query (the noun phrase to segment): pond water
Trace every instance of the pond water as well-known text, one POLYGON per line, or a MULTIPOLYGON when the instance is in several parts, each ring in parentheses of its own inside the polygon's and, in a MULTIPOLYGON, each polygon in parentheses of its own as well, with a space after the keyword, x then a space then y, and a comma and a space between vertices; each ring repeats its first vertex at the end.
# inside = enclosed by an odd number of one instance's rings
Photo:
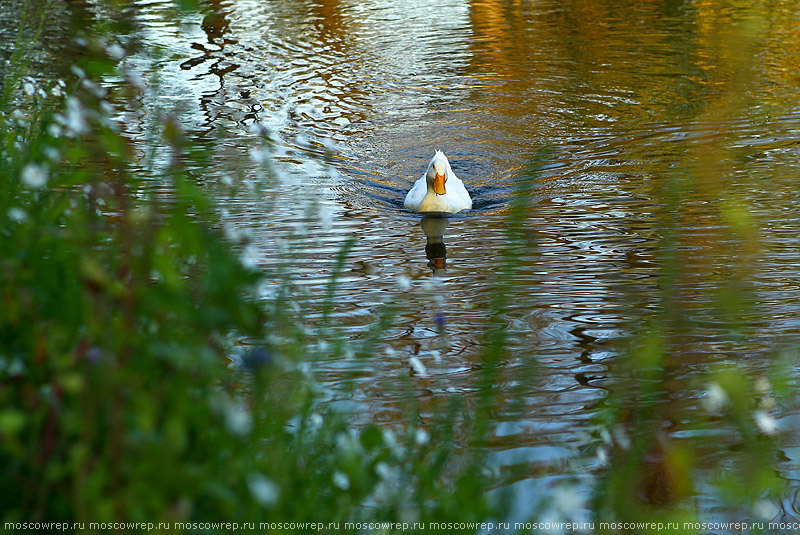
MULTIPOLYGON (((141 37, 160 55, 125 60, 142 74, 145 116, 125 118, 129 135, 140 144, 148 170, 167 164, 167 156, 146 150, 150 118, 162 110, 177 115, 190 138, 213 147, 208 167, 191 170, 219 199, 223 222, 231 234, 248 237, 245 260, 273 275, 281 264, 298 286, 298 307, 311 325, 318 320, 339 250, 349 237, 354 240, 340 277, 332 316, 338 333, 355 342, 366 333, 389 301, 398 311, 372 358, 323 358, 315 370, 333 399, 380 422, 403 421, 399 402, 411 387, 420 399, 424 423, 426 402, 458 395, 472 403, 488 330, 505 328, 510 343, 502 362, 500 397, 524 391, 524 406, 498 410, 492 437, 492 460, 509 472, 522 511, 529 496, 596 467, 596 416, 611 395, 619 395, 629 374, 623 354, 653 320, 681 326, 669 339, 663 418, 676 440, 695 431, 684 425, 703 405, 709 369, 721 363, 741 363, 762 374, 780 349, 795 346, 800 332, 800 105, 797 100, 800 65, 800 9, 795 2, 777 0, 766 6, 746 2, 672 1, 606 1, 306 0, 302 1, 208 0, 205 14, 178 14, 167 0, 138 0, 131 16, 141 37), (446 219, 424 219, 401 208, 405 192, 423 172, 435 149, 443 150, 473 196, 474 209, 446 219), (509 290, 501 325, 489 321, 498 284, 509 290), (508 229, 516 201, 523 208, 522 238, 511 244, 508 229), (409 373, 414 356, 427 373, 409 373), (513 248, 515 266, 503 268, 513 248), (355 370, 354 387, 342 387, 355 370)), ((786 408, 772 413, 783 432, 795 437, 797 411, 786 408)), ((786 477, 795 478, 796 454, 787 447, 786 477)), ((781 514, 798 518, 789 498, 781 514)), ((723 447, 707 455, 726 455, 723 447)))

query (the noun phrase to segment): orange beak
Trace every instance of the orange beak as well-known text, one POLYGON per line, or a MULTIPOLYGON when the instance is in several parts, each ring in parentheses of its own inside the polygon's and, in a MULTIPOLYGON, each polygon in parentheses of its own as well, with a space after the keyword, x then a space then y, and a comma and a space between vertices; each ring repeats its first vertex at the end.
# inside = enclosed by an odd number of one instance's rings
POLYGON ((441 195, 446 195, 445 182, 445 175, 437 173, 434 182, 434 190, 436 194, 441 195))

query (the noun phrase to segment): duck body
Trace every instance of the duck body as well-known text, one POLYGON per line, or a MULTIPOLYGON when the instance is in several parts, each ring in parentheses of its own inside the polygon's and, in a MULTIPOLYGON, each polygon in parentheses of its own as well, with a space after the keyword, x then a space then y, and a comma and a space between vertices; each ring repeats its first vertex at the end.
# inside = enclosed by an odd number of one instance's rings
POLYGON ((472 208, 472 201, 463 183, 454 173, 446 156, 442 152, 437 150, 429 164, 425 174, 418 180, 407 194, 404 204, 405 209, 418 213, 456 213, 463 210, 472 208))

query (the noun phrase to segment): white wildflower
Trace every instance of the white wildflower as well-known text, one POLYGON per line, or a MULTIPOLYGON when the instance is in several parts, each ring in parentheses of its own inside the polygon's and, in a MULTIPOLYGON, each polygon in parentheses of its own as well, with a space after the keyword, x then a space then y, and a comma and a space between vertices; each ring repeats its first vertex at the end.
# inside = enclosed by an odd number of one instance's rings
POLYGON ((609 461, 609 457, 607 449, 604 447, 598 447, 596 452, 596 456, 597 460, 600 465, 607 465, 609 461))
POLYGON ((622 426, 618 425, 613 428, 613 435, 616 443, 624 450, 628 450, 631 446, 631 442, 629 437, 625 430, 622 426))
POLYGON ((51 146, 46 146, 43 150, 45 156, 52 162, 57 163, 61 158, 60 152, 56 148, 51 146))
POLYGON ((47 128, 47 132, 50 136, 54 138, 58 138, 60 137, 62 133, 62 129, 60 125, 54 123, 50 123, 47 128))
POLYGON ((763 375, 758 375, 753 384, 755 392, 759 394, 768 394, 771 390, 771 385, 769 380, 763 375))
POLYGON ((24 184, 29 187, 35 189, 41 188, 45 186, 48 180, 48 171, 46 167, 34 163, 30 163, 23 168, 21 175, 21 179, 24 184))
POLYGON ((333 225, 333 213, 330 207, 324 204, 320 206, 318 215, 321 227, 325 230, 330 230, 333 225))
POLYGON ((425 367, 418 357, 414 356, 410 356, 409 362, 414 372, 418 375, 422 377, 427 377, 427 371, 425 367))
POLYGON ((355 437, 350 434, 342 432, 336 435, 336 440, 337 448, 340 452, 351 453, 358 453, 361 448, 355 437))
POLYGON ((574 485, 564 485, 556 488, 552 494, 553 505, 564 515, 569 515, 581 510, 585 507, 585 503, 584 494, 580 491, 578 486, 574 485))
POLYGON ((85 71, 78 66, 76 65, 72 65, 70 69, 77 77, 82 79, 86 77, 85 71))
POLYGON ((411 286, 411 279, 406 275, 398 275, 396 280, 398 287, 401 291, 406 291, 410 290, 411 286))
POLYGON ((252 418, 250 413, 245 407, 240 404, 229 402, 224 405, 225 424, 228 430, 231 434, 242 436, 248 434, 252 428, 252 418))
POLYGON ((144 78, 140 72, 132 70, 126 71, 127 81, 135 88, 143 91, 146 87, 146 82, 144 78))
POLYGON ((424 445, 428 443, 430 438, 429 433, 425 429, 421 428, 417 428, 415 435, 415 440, 416 444, 420 446, 424 445))
POLYGON ((760 410, 755 412, 754 416, 756 425, 761 432, 767 435, 771 435, 775 434, 778 430, 777 424, 774 418, 765 411, 760 410))
POLYGON ((26 367, 24 362, 20 359, 16 358, 9 363, 6 369, 8 376, 16 376, 21 375, 26 372, 26 367))
POLYGON ((26 220, 28 216, 25 211, 18 207, 13 207, 8 210, 8 215, 9 219, 15 222, 20 223, 26 220))
POLYGON ((706 395, 703 399, 703 404, 707 411, 712 412, 716 412, 718 411, 728 404, 729 400, 727 393, 717 382, 711 382, 707 388, 706 395))
POLYGON ((247 476, 246 481, 249 489, 254 499, 262 506, 270 506, 277 503, 280 495, 280 487, 271 480, 265 476, 259 473, 252 473, 247 476))
POLYGON ((79 100, 75 97, 71 96, 66 101, 67 107, 65 120, 67 129, 72 137, 85 134, 89 132, 89 127, 85 111, 79 100))
POLYGON ((85 78, 81 83, 82 86, 91 92, 95 96, 102 99, 107 95, 107 91, 105 88, 91 80, 85 78))
POLYGON ((349 478, 346 474, 338 470, 334 472, 332 478, 333 484, 337 487, 342 490, 348 490, 350 486, 349 478))
POLYGON ((315 412, 310 415, 309 419, 310 427, 313 429, 319 429, 323 425, 324 421, 323 417, 318 413, 315 412))
POLYGON ((36 88, 35 88, 34 84, 28 81, 24 83, 23 88, 24 91, 26 95, 31 96, 35 93, 36 88))
POLYGON ((398 470, 394 468, 384 461, 379 461, 375 466, 375 473, 382 479, 386 480, 390 480, 394 479, 398 477, 398 470))
POLYGON ((398 442, 395 433, 390 429, 383 428, 382 432, 383 444, 387 447, 396 458, 401 458, 403 455, 403 451, 398 442))
POLYGON ((125 55, 125 51, 122 46, 117 43, 113 43, 107 47, 106 51, 111 58, 115 60, 121 60, 125 55))
POLYGON ((265 164, 269 161, 270 157, 270 151, 266 148, 251 148, 249 151, 250 158, 256 163, 261 165, 265 164))
POLYGON ((241 258, 242 265, 248 268, 256 268, 258 264, 258 248, 255 244, 251 243, 244 248, 242 253, 241 258))

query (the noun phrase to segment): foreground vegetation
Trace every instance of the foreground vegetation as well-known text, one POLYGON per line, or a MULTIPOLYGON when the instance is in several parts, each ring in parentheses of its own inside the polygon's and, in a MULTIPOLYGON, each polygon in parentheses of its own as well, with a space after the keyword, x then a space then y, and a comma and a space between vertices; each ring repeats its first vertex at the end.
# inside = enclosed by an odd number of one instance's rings
MULTIPOLYGON (((520 176, 523 189, 508 218, 508 248, 501 257, 481 369, 476 405, 446 399, 424 427, 411 416, 403 426, 377 425, 327 405, 309 367, 322 341, 331 353, 369 357, 392 319, 390 302, 369 335, 354 344, 336 337, 327 314, 335 299, 336 273, 319 324, 306 326, 285 303, 292 290, 291 273, 269 301, 255 300, 263 274, 241 262, 235 245, 225 240, 213 206, 188 169, 202 165, 205 150, 189 143, 174 118, 162 117, 153 143, 169 149, 172 163, 167 169, 145 167, 116 122, 119 109, 136 109, 135 88, 119 62, 137 43, 111 39, 121 28, 102 28, 86 33, 80 58, 64 78, 31 77, 26 57, 38 40, 38 32, 20 32, 0 89, 0 432, 0 522, 76 522, 88 529, 92 522, 190 523, 178 529, 226 532, 205 522, 322 522, 328 532, 397 532, 432 523, 452 523, 467 532, 481 531, 468 523, 504 521, 510 501, 494 489, 504 480, 487 462, 487 445, 496 399, 494 389, 507 343, 501 315, 513 293, 516 248, 530 246, 521 224, 527 209, 525 192, 548 154, 542 150, 520 176), (111 93, 100 82, 107 77, 123 80, 111 93)), ((787 484, 777 468, 778 430, 769 412, 779 401, 793 397, 791 351, 757 377, 745 366, 710 368, 707 388, 708 420, 690 423, 696 431, 729 425, 732 438, 675 440, 664 424, 681 418, 669 412, 670 345, 685 329, 679 304, 671 302, 679 253, 673 242, 676 222, 664 219, 662 308, 641 322, 641 333, 621 349, 628 373, 615 378, 594 430, 593 446, 581 468, 599 473, 587 506, 597 523, 584 531, 618 532, 600 522, 674 522, 675 532, 704 532, 702 506, 693 500, 701 486, 742 517, 765 521, 776 518, 787 484), (710 468, 702 453, 717 447, 730 448, 731 457, 710 468), (719 468, 718 479, 702 476, 719 468)), ((720 301, 720 313, 731 319, 722 326, 720 336, 743 336, 737 311, 747 303, 731 297, 720 301)), ((731 229, 745 243, 753 242, 751 225, 734 202, 725 213, 731 229)), ((530 504, 530 513, 570 521, 570 514, 550 496, 530 504)), ((665 186, 665 201, 678 206, 686 175, 665 186)), ((404 408, 410 416, 419 412, 410 393, 404 408)), ((346 261, 347 243, 339 256, 339 269, 346 261)), ((659 531, 653 525, 627 531, 659 531)), ((751 532, 770 532, 767 522, 751 532)))

